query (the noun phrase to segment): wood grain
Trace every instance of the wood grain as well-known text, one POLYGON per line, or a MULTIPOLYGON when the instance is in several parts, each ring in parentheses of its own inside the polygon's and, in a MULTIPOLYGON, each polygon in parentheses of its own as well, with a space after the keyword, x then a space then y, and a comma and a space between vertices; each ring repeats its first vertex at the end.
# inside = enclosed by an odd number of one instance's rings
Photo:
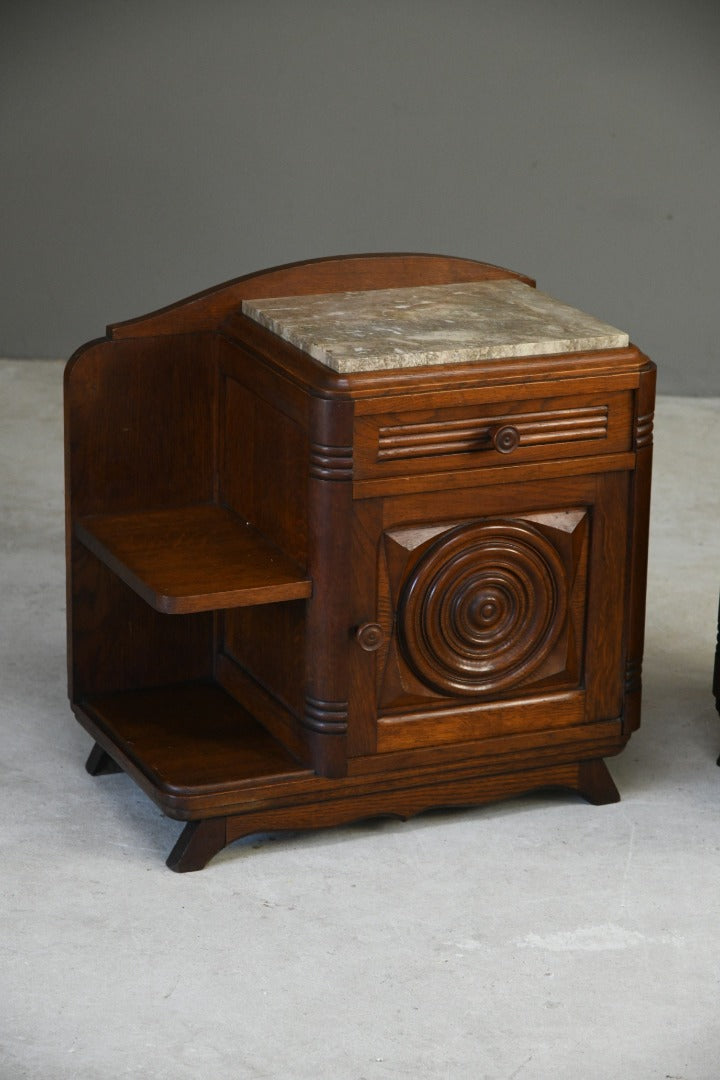
POLYGON ((619 797, 601 758, 619 752, 639 722, 655 368, 636 347, 340 376, 240 313, 242 299, 511 278, 532 280, 488 264, 442 256, 396 254, 349 256, 278 267, 236 279, 145 316, 109 327, 108 336, 80 348, 67 364, 65 384, 69 690, 74 713, 96 742, 88 767, 98 777, 119 765, 169 817, 189 822, 167 863, 179 873, 198 869, 234 839, 253 832, 335 825, 372 815, 408 816, 436 806, 472 805, 549 786, 570 788, 595 803, 619 797))
POLYGON ((605 763, 600 759, 527 770, 505 775, 472 777, 461 780, 439 778, 432 782, 401 790, 369 792, 356 796, 289 808, 250 810, 242 814, 191 822, 186 825, 166 863, 176 873, 201 870, 213 856, 229 843, 254 834, 280 830, 316 829, 347 824, 363 819, 386 817, 406 820, 430 809, 466 807, 492 802, 543 789, 563 789, 576 792, 592 804, 599 805, 618 801, 619 795, 605 763))
POLYGON ((188 613, 277 602, 308 597, 312 591, 312 582, 291 559, 230 511, 214 504, 129 514, 82 518, 76 522, 75 531, 82 543, 155 609, 166 614, 188 613))
POLYGON ((454 257, 409 253, 399 254, 366 254, 331 257, 283 265, 240 277, 140 317, 108 326, 108 335, 116 340, 128 337, 186 333, 213 328, 226 314, 239 307, 243 299, 361 290, 512 278, 534 286, 532 278, 490 264, 454 257))

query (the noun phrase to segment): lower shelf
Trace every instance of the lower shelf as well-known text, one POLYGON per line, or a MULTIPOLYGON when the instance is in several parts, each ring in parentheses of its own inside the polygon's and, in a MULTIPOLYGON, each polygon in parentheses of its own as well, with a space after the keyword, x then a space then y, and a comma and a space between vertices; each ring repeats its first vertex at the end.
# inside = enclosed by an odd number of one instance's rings
POLYGON ((90 697, 75 709, 79 720, 104 748, 170 816, 188 817, 182 811, 198 800, 222 804, 227 794, 245 788, 314 776, 313 772, 302 766, 245 710, 219 686, 209 683, 194 682, 90 697))
POLYGON ((77 717, 98 743, 88 759, 88 771, 97 776, 113 771, 115 761, 169 816, 188 822, 167 863, 179 872, 199 869, 229 842, 254 833, 331 826, 376 816, 409 817, 433 807, 472 806, 548 787, 574 790, 592 803, 612 802, 620 798, 602 758, 621 749, 617 734, 600 735, 594 742, 527 749, 521 753, 492 756, 478 752, 443 764, 386 762, 386 767, 337 779, 324 778, 299 765, 288 751, 219 686, 200 682, 95 696, 74 707, 77 717))

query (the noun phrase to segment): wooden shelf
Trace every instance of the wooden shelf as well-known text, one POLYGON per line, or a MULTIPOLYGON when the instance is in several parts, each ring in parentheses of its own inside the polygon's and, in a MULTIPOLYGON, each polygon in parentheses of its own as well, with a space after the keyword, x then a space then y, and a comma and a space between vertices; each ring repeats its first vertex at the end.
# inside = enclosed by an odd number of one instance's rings
POLYGON ((210 682, 191 682, 167 686, 90 696, 80 703, 78 710, 85 725, 100 741, 109 740, 118 763, 135 774, 155 801, 172 809, 190 808, 199 797, 285 780, 312 777, 313 773, 305 768, 244 709, 220 687, 210 682))
POLYGON ((297 564, 229 510, 218 505, 199 505, 138 513, 84 517, 75 524, 77 538, 152 607, 165 614, 179 614, 308 598, 312 592, 312 582, 297 564))

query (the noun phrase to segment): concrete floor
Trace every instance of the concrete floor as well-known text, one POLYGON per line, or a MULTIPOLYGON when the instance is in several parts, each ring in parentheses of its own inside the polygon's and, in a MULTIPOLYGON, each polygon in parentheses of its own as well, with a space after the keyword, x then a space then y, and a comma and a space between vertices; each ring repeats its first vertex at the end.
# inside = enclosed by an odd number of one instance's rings
POLYGON ((485 808, 237 843, 197 874, 174 875, 163 864, 180 830, 122 775, 91 779, 83 770, 90 743, 66 703, 61 435, 61 365, 53 361, 0 363, 0 753, 1 771, 0 1080, 236 1080, 394 1080, 405 1077, 439 1080, 716 1080, 720 1075, 720 768, 720 725, 710 693, 720 567, 720 400, 660 398, 656 421, 656 455, 643 728, 610 766, 624 801, 595 808, 570 795, 532 796, 485 808))

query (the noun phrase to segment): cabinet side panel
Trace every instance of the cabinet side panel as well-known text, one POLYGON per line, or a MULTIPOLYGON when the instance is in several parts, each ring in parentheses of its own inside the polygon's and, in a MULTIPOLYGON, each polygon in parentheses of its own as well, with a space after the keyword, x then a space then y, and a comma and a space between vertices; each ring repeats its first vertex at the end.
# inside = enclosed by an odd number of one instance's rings
POLYGON ((631 529, 629 538, 630 552, 630 569, 625 687, 624 723, 626 732, 631 732, 639 727, 642 681, 641 677, 644 642, 650 506, 656 371, 651 362, 642 375, 635 405, 635 443, 637 464, 633 475, 630 496, 631 529))
MULTIPOLYGON (((304 567, 307 563, 307 473, 308 439, 302 423, 282 409, 281 396, 276 407, 226 371, 221 378, 220 406, 221 420, 219 499, 259 530, 265 537, 304 567)), ((294 726, 303 711, 305 603, 296 601, 227 611, 222 616, 223 631, 221 648, 223 653, 292 714, 294 726)))
POLYGON ((223 376, 220 396, 222 416, 220 460, 220 500, 250 523, 304 568, 307 562, 307 473, 308 439, 303 427, 279 407, 274 406, 232 377, 223 376))
POLYGON ((66 367, 65 394, 68 653, 70 695, 74 701, 91 692, 113 691, 212 674, 212 616, 172 617, 158 615, 113 576, 74 537, 75 522, 81 517, 211 501, 213 497, 214 461, 215 378, 212 340, 205 334, 181 338, 138 340, 119 343, 100 342, 78 351, 66 367))
POLYGON ((226 611, 222 615, 224 630, 221 648, 225 655, 236 663, 297 718, 303 711, 305 601, 295 601, 226 611))
POLYGON ((628 501, 631 473, 611 473, 597 478, 597 489, 594 507, 590 559, 590 580, 593 585, 590 592, 587 614, 587 667, 586 684, 588 720, 609 720, 619 718, 623 712, 624 668, 623 657, 625 646, 624 634, 627 575, 628 501))
POLYGON ((211 501, 213 496, 214 457, 215 379, 212 338, 203 334, 184 337, 105 343, 78 355, 68 366, 66 378, 66 421, 70 500, 73 516, 138 510, 211 501))

